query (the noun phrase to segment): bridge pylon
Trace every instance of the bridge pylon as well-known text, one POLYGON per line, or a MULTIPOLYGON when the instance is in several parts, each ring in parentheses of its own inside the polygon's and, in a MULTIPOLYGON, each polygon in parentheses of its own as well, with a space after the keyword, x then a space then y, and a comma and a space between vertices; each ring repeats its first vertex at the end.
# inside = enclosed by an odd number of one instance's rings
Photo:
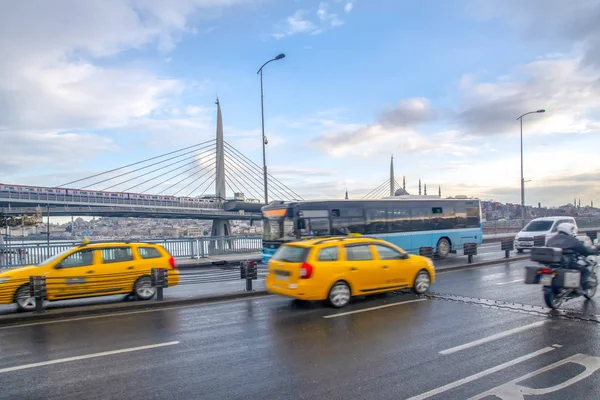
MULTIPOLYGON (((223 125, 222 114, 219 100, 218 97, 216 101, 217 109, 216 145, 216 159, 215 166, 216 170, 215 187, 215 195, 222 204, 226 201, 225 159, 223 125)), ((231 231, 229 219, 214 219, 212 225, 211 236, 216 237, 230 236, 231 231)), ((230 241, 211 241, 208 247, 212 250, 224 250, 232 245, 230 241)))

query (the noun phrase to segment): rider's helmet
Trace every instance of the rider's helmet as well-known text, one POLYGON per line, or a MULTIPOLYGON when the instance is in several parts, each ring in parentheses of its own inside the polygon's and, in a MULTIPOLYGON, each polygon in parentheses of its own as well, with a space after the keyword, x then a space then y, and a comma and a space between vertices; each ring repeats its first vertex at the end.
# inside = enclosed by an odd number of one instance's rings
POLYGON ((565 222, 558 225, 557 230, 558 233, 561 233, 566 234, 571 236, 575 236, 577 232, 576 233, 576 228, 574 224, 565 222))

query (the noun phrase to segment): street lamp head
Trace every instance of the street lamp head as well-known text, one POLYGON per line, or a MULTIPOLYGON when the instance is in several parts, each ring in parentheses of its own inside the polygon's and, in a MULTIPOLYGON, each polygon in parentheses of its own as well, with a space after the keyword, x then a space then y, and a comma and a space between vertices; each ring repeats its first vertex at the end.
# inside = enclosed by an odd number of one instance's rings
POLYGON ((284 58, 286 57, 284 53, 282 53, 278 55, 275 58, 275 60, 279 60, 284 58))
POLYGON ((535 112, 539 113, 545 113, 546 110, 544 109, 540 109, 535 112))

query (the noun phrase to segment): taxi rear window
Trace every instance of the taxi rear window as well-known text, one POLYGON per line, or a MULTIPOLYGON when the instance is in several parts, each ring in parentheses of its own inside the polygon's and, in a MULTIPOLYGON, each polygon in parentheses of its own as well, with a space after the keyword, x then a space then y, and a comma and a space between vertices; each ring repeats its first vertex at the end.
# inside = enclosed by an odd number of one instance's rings
POLYGON ((280 247, 273 256, 273 259, 284 262, 297 263, 304 262, 309 251, 308 248, 293 246, 284 246, 286 245, 280 247))

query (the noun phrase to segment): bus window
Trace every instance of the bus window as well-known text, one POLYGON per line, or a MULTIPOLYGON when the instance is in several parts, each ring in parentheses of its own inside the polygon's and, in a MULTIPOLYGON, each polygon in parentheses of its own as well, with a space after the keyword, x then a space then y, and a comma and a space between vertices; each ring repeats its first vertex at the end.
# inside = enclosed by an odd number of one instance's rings
POLYGON ((432 230, 435 228, 431 222, 431 208, 417 207, 419 208, 411 208, 411 225, 412 231, 425 231, 432 230))
POLYGON ((456 222, 455 229, 463 229, 467 227, 467 217, 466 208, 464 204, 458 204, 455 206, 455 210, 456 222))
POLYGON ((410 222, 411 218, 409 209, 399 209, 397 208, 388 210, 388 219, 390 226, 390 232, 405 232, 410 231, 410 222))
POLYGON ((366 233, 368 234, 387 233, 388 231, 387 221, 385 209, 366 209, 367 218, 367 222, 366 233))
POLYGON ((306 223, 305 230, 301 232, 301 235, 317 236, 330 235, 329 218, 311 218, 309 219, 305 219, 306 223))
POLYGON ((365 234, 365 219, 356 217, 352 218, 348 217, 344 217, 342 218, 332 218, 332 226, 333 234, 338 235, 346 235, 350 233, 356 233, 365 234))
POLYGON ((456 225, 456 219, 455 212, 453 207, 432 207, 432 223, 435 229, 438 230, 455 229, 456 225))
POLYGON ((467 216, 466 227, 469 228, 479 228, 480 226, 480 217, 479 208, 477 207, 468 207, 467 205, 466 212, 466 218, 467 216))

